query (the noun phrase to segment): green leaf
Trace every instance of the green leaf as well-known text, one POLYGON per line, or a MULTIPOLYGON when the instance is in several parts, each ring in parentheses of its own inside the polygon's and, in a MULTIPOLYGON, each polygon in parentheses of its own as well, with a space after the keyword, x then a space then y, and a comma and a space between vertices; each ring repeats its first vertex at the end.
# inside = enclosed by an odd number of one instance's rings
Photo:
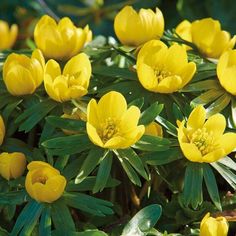
POLYGON ((145 236, 148 231, 152 228, 154 227, 161 215, 162 211, 161 205, 153 204, 144 208, 137 213, 129 222, 125 227, 122 233, 122 236, 145 236))
POLYGON ((222 209, 219 195, 218 188, 214 173, 209 165, 210 164, 204 164, 203 167, 203 172, 204 178, 207 188, 209 194, 213 202, 217 208, 218 209, 221 211, 222 211, 222 209))
POLYGON ((90 150, 87 157, 83 163, 82 166, 79 171, 78 175, 76 176, 75 183, 78 184, 84 180, 95 168, 105 157, 106 159, 107 154, 107 150, 103 150, 105 149, 95 147, 90 150))
POLYGON ((29 233, 29 235, 32 231, 41 213, 43 205, 33 200, 27 204, 21 212, 17 219, 17 220, 11 233, 10 236, 15 236, 21 231, 21 235, 23 235, 22 232, 29 233), (22 231, 20 230, 23 228, 23 230, 22 231))
POLYGON ((184 180, 184 184, 183 195, 184 205, 187 206, 190 204, 195 210, 200 204, 201 204, 203 199, 202 192, 203 171, 202 165, 198 163, 193 163, 189 162, 186 168, 186 170, 184 180))
POLYGON ((42 214, 40 219, 39 228, 39 236, 51 236, 51 210, 49 206, 43 209, 42 214))
POLYGON ((140 110, 144 104, 144 98, 142 97, 143 98, 138 98, 134 100, 128 104, 128 107, 135 106, 137 106, 140 110))
POLYGON ((168 139, 160 137, 148 135, 143 135, 141 139, 138 141, 132 146, 133 148, 145 151, 161 151, 168 150, 170 146, 170 142, 168 139))
POLYGON ((222 158, 216 162, 219 163, 220 163, 229 168, 235 171, 236 171, 236 164, 230 157, 226 156, 226 157, 222 158))
POLYGON ((81 193, 66 193, 63 195, 64 201, 65 199, 66 204, 70 206, 85 212, 89 213, 93 215, 100 216, 110 215, 113 214, 113 210, 110 208, 114 205, 113 204, 107 201, 101 199, 95 198, 91 196, 81 193))
POLYGON ((120 158, 125 159, 129 162, 134 169, 144 178, 147 180, 149 179, 148 174, 146 173, 144 165, 142 161, 138 155, 137 155, 135 151, 130 148, 126 149, 122 149, 116 150, 116 152, 115 153, 119 155, 120 158))
POLYGON ((92 147, 93 145, 86 134, 75 134, 77 135, 73 135, 67 136, 54 138, 43 142, 42 145, 43 146, 46 148, 49 153, 56 155, 65 155, 79 153, 92 147))
POLYGON ((216 70, 210 70, 206 71, 199 71, 194 75, 193 80, 194 81, 198 81, 209 78, 214 77, 216 77, 216 70))
POLYGON ((210 79, 208 80, 201 81, 199 82, 191 83, 185 86, 181 91, 182 92, 197 92, 207 90, 210 88, 211 89, 219 90, 220 88, 218 81, 215 79, 216 80, 211 79, 210 81, 210 79))
POLYGON ((168 150, 159 152, 152 152, 144 153, 142 156, 142 160, 148 164, 153 165, 162 165, 167 164, 176 160, 182 159, 183 155, 181 150, 177 147, 178 148, 172 148, 168 150))
POLYGON ((75 225, 72 218, 71 214, 68 208, 63 200, 63 198, 62 198, 58 200, 51 205, 51 215, 53 223, 56 229, 63 231, 63 232, 71 230, 71 231, 75 231, 75 225))
POLYGON ((159 115, 162 110, 164 106, 163 104, 158 104, 158 102, 156 102, 154 103, 143 112, 142 112, 141 116, 139 120, 139 124, 147 125, 151 123, 151 122, 155 120, 155 118, 159 115))
POLYGON ((182 121, 184 118, 184 116, 177 104, 174 103, 172 107, 173 111, 173 113, 176 121, 177 120, 182 121))
POLYGON ((201 63, 203 64, 198 64, 197 66, 197 70, 198 72, 209 71, 216 71, 216 64, 212 63, 201 63))
POLYGON ((8 103, 10 104, 6 106, 2 113, 2 115, 4 119, 5 123, 6 123, 10 115, 13 111, 23 100, 18 100, 20 101, 17 101, 13 103, 8 103))
POLYGON ((27 195, 26 191, 24 190, 20 190, 16 191, 12 191, 5 193, 7 192, 4 192, 0 193, 0 204, 6 205, 10 204, 8 205, 19 205, 23 203, 24 202, 27 195))
POLYGON ((93 74, 98 75, 100 75, 106 77, 106 76, 108 77, 121 78, 127 80, 138 80, 137 78, 137 74, 127 68, 120 68, 116 66, 109 66, 111 67, 105 66, 100 65, 98 66, 94 66, 93 69, 93 74))
POLYGON ((236 127, 236 99, 231 99, 231 115, 234 127, 236 127))
POLYGON ((164 118, 160 116, 159 116, 154 119, 164 127, 168 130, 165 130, 170 134, 176 137, 177 135, 177 127, 175 126, 170 122, 164 118))
POLYGON ((9 236, 9 232, 8 234, 7 230, 3 229, 0 225, 0 235, 3 236, 9 236))
POLYGON ((105 232, 97 230, 87 230, 83 232, 81 232, 75 233, 77 234, 73 236, 108 236, 105 232))
POLYGON ((110 173, 112 164, 112 152, 107 152, 106 156, 103 159, 100 163, 98 170, 98 171, 95 184, 93 188, 93 193, 97 193, 99 191, 101 192, 105 187, 109 178, 110 173))
POLYGON ((84 131, 85 129, 85 122, 81 120, 70 119, 68 118, 64 118, 56 116, 48 116, 46 119, 46 120, 50 125, 54 127, 68 130, 77 131, 84 131))
POLYGON ((53 109, 57 106, 57 105, 58 104, 51 100, 45 100, 25 110, 15 121, 17 123, 21 123, 19 127, 19 131, 23 131, 27 132, 29 131, 40 121, 53 109))

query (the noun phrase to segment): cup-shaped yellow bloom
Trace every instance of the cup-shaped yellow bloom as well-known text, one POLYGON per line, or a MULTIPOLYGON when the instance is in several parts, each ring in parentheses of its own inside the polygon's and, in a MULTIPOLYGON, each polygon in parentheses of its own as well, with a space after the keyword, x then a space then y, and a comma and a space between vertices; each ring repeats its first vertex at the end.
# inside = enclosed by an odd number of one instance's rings
MULTIPOLYGON (((176 28, 176 33, 183 39, 189 42, 192 42, 191 25, 191 23, 187 20, 183 20, 176 28)), ((183 44, 184 47, 188 50, 189 50, 192 48, 188 46, 183 44)))
POLYGON ((226 121, 225 117, 221 114, 216 114, 209 117, 206 121, 206 111, 203 106, 199 105, 192 111, 187 121, 187 125, 185 128, 185 121, 179 122, 178 133, 178 140, 183 153, 186 158, 193 162, 204 162, 209 163, 214 162, 224 157, 233 151, 236 147, 236 133, 224 133, 226 126, 226 121))
POLYGON ((145 129, 143 125, 138 126, 138 122, 140 117, 140 111, 138 107, 132 106, 127 109, 127 104, 124 96, 120 93, 112 91, 103 96, 98 103, 93 99, 89 102, 87 110, 87 132, 90 139, 94 144, 104 148, 115 149, 123 149, 128 147, 132 145, 138 141, 144 133, 145 129))
POLYGON ((37 87, 39 87, 43 80, 44 72, 45 61, 43 55, 39 49, 35 49, 32 54, 31 58, 27 57, 26 55, 13 53, 8 56, 3 66, 3 79, 9 93, 10 93, 14 96, 18 96, 31 94, 35 91, 37 87))
POLYGON ((202 220, 200 226, 200 236, 227 236, 229 227, 227 221, 225 217, 218 217, 216 218, 210 217, 210 213, 207 213, 202 220))
POLYGON ((229 33, 225 31, 221 30, 221 26, 219 21, 218 20, 214 20, 211 18, 203 18, 205 19, 198 20, 193 22, 191 27, 192 37, 192 41, 198 48, 201 53, 207 57, 212 58, 218 59, 223 52, 234 47, 236 41, 236 37, 234 36, 231 40, 231 37, 229 33))
POLYGON ((172 93, 177 91, 184 87, 192 78, 196 70, 196 66, 194 62, 188 62, 187 53, 185 48, 180 45, 175 44, 168 48, 164 43, 158 40, 152 40, 144 44, 144 45, 139 52, 137 60, 137 72, 139 80, 143 87, 148 90, 153 92, 160 93, 172 93))
POLYGON ((60 102, 69 101, 67 100, 75 99, 79 98, 87 94, 87 90, 88 88, 91 75, 91 64, 87 55, 83 53, 80 53, 69 60, 66 64, 64 68, 62 74, 60 66, 56 61, 52 59, 47 62, 45 69, 44 83, 45 89, 49 96, 54 100, 60 102))
POLYGON ((44 15, 38 22, 35 27, 34 32, 34 36, 35 42, 38 48, 41 49, 45 57, 60 60, 65 60, 70 58, 78 53, 84 46, 86 42, 91 41, 92 33, 87 25, 84 29, 80 28, 77 28, 69 18, 65 17, 60 20, 58 25, 55 20, 47 15, 44 15))
POLYGON ((19 152, 9 153, 8 153, 5 152, 0 154, 0 175, 4 178, 8 180, 12 179, 13 178, 15 179, 23 175, 24 172, 26 167, 26 158, 24 154, 19 152))
POLYGON ((25 186, 28 193, 32 198, 39 202, 45 202, 50 203, 55 201, 60 198, 64 191, 66 184, 66 180, 64 176, 60 175, 60 172, 47 163, 40 161, 31 161, 33 162, 29 163, 27 167, 29 171, 28 171, 25 182, 25 186))
POLYGON ((0 146, 3 142, 3 141, 5 134, 5 127, 3 119, 1 115, 0 116, 0 146))
POLYGON ((222 55, 219 59, 217 66, 217 75, 220 83, 225 90, 230 93, 234 95, 236 95, 236 50, 229 50, 222 54, 222 55))
POLYGON ((152 122, 146 126, 145 127, 145 135, 157 136, 162 137, 163 137, 163 133, 162 126, 155 122, 152 122))
POLYGON ((155 12, 150 9, 141 9, 138 13, 130 6, 125 6, 116 16, 114 20, 114 28, 116 35, 122 44, 129 46, 134 46, 136 47, 150 40, 159 38, 163 35, 164 27, 164 19, 161 11, 157 7, 155 12))
POLYGON ((18 32, 18 26, 15 24, 13 24, 9 29, 9 26, 7 22, 0 20, 0 50, 9 49, 13 46, 16 40, 18 32))

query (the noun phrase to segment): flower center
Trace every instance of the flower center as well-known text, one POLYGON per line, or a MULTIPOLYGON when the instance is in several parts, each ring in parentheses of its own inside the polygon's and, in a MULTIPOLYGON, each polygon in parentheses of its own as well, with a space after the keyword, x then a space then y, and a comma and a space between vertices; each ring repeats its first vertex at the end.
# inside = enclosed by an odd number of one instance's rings
POLYGON ((101 129, 99 133, 98 133, 100 137, 101 138, 103 143, 107 143, 106 142, 117 134, 119 130, 117 127, 115 120, 112 118, 108 117, 102 125, 101 123, 101 129))
POLYGON ((202 155, 206 155, 207 154, 215 149, 217 145, 215 141, 214 135, 212 131, 208 132, 206 128, 201 128, 203 129, 197 129, 192 135, 191 140, 190 138, 191 143, 194 143, 202 154, 202 155))
POLYGON ((46 182, 48 178, 45 176, 39 176, 36 180, 35 182, 40 182, 38 183, 46 184, 46 182))
POLYGON ((158 81, 159 82, 163 80, 165 78, 169 76, 171 76, 171 72, 165 70, 161 70, 157 68, 155 68, 154 71, 156 77, 158 81))

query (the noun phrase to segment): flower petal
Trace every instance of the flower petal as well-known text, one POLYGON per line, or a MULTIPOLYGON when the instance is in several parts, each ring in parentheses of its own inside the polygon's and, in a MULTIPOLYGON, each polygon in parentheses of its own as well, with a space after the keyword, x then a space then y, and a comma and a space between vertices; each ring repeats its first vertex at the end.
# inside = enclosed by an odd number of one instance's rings
POLYGON ((196 107, 191 113, 188 119, 187 124, 187 129, 191 130, 195 130, 199 128, 202 128, 204 124, 206 117, 206 111, 202 105, 200 105, 196 107))
POLYGON ((198 162, 202 163, 203 162, 202 155, 198 148, 197 148, 195 144, 189 143, 180 143, 180 146, 183 153, 185 157, 189 160, 193 162, 198 162))
POLYGON ((236 133, 230 133, 232 132, 224 134, 223 135, 220 140, 220 143, 225 152, 224 156, 225 155, 227 155, 233 151, 236 147, 236 133))
POLYGON ((86 125, 87 133, 90 140, 96 145, 101 146, 99 147, 104 147, 104 145, 101 139, 98 134, 96 129, 89 123, 87 121, 86 125))

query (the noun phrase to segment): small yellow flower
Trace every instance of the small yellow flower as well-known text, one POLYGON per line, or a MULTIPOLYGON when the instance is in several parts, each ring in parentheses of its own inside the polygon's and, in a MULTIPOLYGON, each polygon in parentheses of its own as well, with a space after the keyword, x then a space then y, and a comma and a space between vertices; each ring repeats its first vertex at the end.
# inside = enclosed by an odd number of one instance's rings
POLYGON ((236 50, 228 50, 227 52, 223 53, 219 59, 217 66, 217 75, 220 83, 225 90, 230 93, 234 95, 236 95, 236 83, 235 85, 236 79, 236 50))
POLYGON ((90 139, 94 144, 104 148, 115 149, 123 149, 129 147, 138 141, 144 133, 145 129, 143 125, 138 126, 138 122, 140 117, 140 111, 138 107, 132 106, 127 109, 127 104, 125 99, 122 94, 112 91, 103 96, 98 103, 93 99, 89 102, 87 110, 87 132, 90 139))
POLYGON ((31 59, 25 55, 17 54, 13 53, 8 56, 4 64, 3 69, 3 79, 9 93, 10 93, 14 96, 18 96, 31 94, 35 91, 37 87, 39 87, 43 80, 45 61, 43 56, 40 50, 35 49, 32 54, 31 59))
POLYGON ((227 236, 229 227, 227 221, 225 217, 218 217, 216 218, 210 217, 210 213, 207 213, 202 220, 200 226, 200 236, 227 236))
POLYGON ((194 21, 192 24, 191 30, 192 34, 192 42, 198 47, 199 51, 207 57, 212 58, 218 59, 225 50, 231 49, 234 47, 236 40, 236 36, 235 36, 231 39, 230 35, 228 32, 221 30, 221 26, 219 21, 218 20, 214 20, 211 18, 205 18, 203 19, 194 21))
POLYGON ((0 175, 4 178, 8 180, 12 179, 13 178, 15 179, 23 175, 24 172, 26 167, 26 158, 24 154, 19 152, 9 153, 8 153, 5 152, 0 154, 0 175))
POLYGON ((45 57, 60 60, 64 60, 68 59, 77 54, 84 47, 85 43, 91 41, 92 37, 92 33, 87 25, 84 29, 80 28, 77 28, 68 17, 65 17, 60 20, 58 25, 55 20, 47 15, 45 15, 37 22, 34 32, 34 36, 35 42, 38 48, 41 49, 45 57))
POLYGON ((162 126, 155 122, 151 122, 150 124, 145 127, 145 133, 143 134, 147 135, 156 136, 163 137, 163 133, 162 126))
POLYGON ((52 59, 47 62, 45 69, 44 83, 45 89, 49 96, 54 100, 60 102, 69 101, 67 100, 75 99, 79 98, 87 94, 87 90, 88 88, 91 75, 91 64, 87 55, 83 53, 80 53, 69 60, 66 64, 63 70, 63 73, 61 73, 60 65, 52 59))
POLYGON ((0 116, 0 146, 3 142, 3 141, 5 134, 5 127, 3 119, 1 115, 0 116))
MULTIPOLYGON (((187 20, 183 20, 176 28, 176 33, 183 39, 189 42, 192 42, 191 27, 191 23, 187 20)), ((188 50, 189 50, 192 48, 188 46, 183 44, 184 47, 188 50)))
POLYGON ((25 186, 28 193, 32 198, 39 202, 44 202, 51 203, 55 201, 60 198, 64 191, 66 184, 66 180, 64 176, 60 175, 60 172, 47 163, 40 161, 31 161, 33 162, 29 163, 27 167, 29 171, 28 171, 25 182, 25 186))
POLYGON ((160 93, 172 93, 177 91, 184 87, 192 78, 196 70, 196 66, 194 62, 188 62, 187 53, 185 48, 179 45, 175 44, 169 48, 162 42, 158 40, 151 40, 145 44, 141 49, 138 55, 137 62, 137 72, 139 80, 143 87, 148 90, 153 92, 160 93))
POLYGON ((159 38, 163 35, 164 27, 164 19, 161 11, 157 7, 155 12, 150 9, 141 9, 138 14, 131 6, 125 6, 116 16, 114 20, 114 28, 116 35, 122 44, 129 46, 138 46, 150 40, 159 38))
POLYGON ((13 24, 9 29, 9 26, 7 22, 0 20, 0 50, 9 49, 13 46, 16 40, 18 32, 18 26, 15 24, 13 24))
POLYGON ((183 153, 186 158, 193 162, 204 162, 209 163, 214 162, 224 157, 233 151, 236 146, 236 133, 224 133, 226 126, 226 122, 225 117, 221 114, 216 114, 210 117, 206 121, 206 111, 203 106, 199 105, 192 111, 188 119, 187 123, 187 127, 185 127, 185 120, 179 123, 178 133, 178 137, 179 143, 183 153))

